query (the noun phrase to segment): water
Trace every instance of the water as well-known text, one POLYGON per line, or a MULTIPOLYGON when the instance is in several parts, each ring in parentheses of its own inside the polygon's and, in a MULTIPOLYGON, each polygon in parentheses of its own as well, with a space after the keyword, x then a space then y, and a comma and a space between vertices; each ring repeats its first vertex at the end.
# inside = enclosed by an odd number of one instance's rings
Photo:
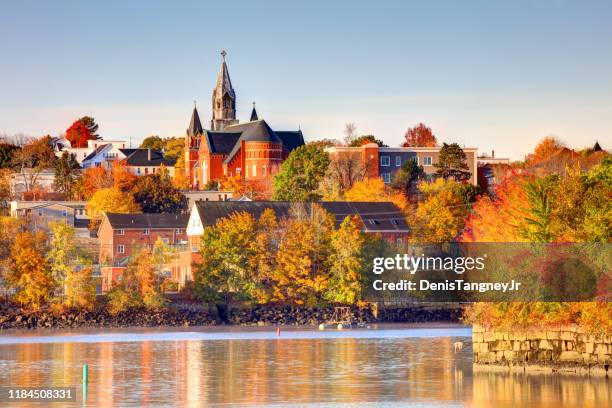
MULTIPOLYGON (((388 325, 359 330, 322 331, 307 329, 282 329, 280 337, 276 336, 275 328, 157 329, 106 330, 99 334, 94 331, 69 331, 5 332, 0 335, 0 386, 38 386, 77 387, 79 401, 60 406, 83 406, 80 395, 82 364, 89 364, 88 407, 138 406, 155 407, 249 406, 298 407, 464 407, 598 407, 612 406, 612 381, 604 379, 554 375, 525 375, 497 373, 472 373, 470 330, 461 326, 441 325, 414 326, 388 325), (453 350, 454 341, 464 341, 464 349, 456 354, 453 350)), ((39 402, 28 405, 40 408, 39 402)))

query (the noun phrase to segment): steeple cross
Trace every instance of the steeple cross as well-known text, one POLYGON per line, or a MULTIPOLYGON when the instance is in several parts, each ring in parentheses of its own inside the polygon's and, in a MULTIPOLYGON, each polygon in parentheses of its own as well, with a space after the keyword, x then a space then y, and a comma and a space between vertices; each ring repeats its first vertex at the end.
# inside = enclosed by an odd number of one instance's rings
POLYGON ((227 52, 223 49, 221 52, 221 53, 223 60, 224 62, 225 60, 225 58, 227 54, 227 52))

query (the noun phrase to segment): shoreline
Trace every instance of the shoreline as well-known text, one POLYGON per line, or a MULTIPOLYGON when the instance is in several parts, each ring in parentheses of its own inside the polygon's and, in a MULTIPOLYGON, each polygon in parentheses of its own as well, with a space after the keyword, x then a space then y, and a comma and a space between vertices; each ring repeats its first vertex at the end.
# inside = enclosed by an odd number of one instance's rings
MULTIPOLYGON (((0 308, 0 334, 6 330, 66 329, 87 328, 97 329, 128 328, 180 327, 243 327, 284 326, 288 327, 311 326, 316 327, 320 324, 332 321, 334 317, 334 307, 316 308, 307 308, 283 305, 258 305, 250 307, 235 307, 223 316, 214 307, 212 312, 206 307, 181 307, 181 305, 172 305, 166 309, 158 311, 151 311, 143 309, 133 309, 115 314, 110 314, 103 306, 91 311, 69 310, 58 314, 47 310, 32 312, 14 308, 0 308)), ((368 308, 350 307, 350 313, 353 324, 410 323, 431 323, 436 322, 459 323, 462 312, 462 306, 434 305, 415 305, 406 307, 382 308, 375 312, 368 308)))

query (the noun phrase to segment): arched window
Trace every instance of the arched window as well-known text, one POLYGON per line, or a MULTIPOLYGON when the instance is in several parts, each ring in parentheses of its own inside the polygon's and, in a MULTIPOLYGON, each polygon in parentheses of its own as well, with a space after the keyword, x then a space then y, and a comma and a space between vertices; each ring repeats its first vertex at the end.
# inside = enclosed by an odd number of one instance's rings
POLYGON ((267 169, 265 163, 262 167, 262 177, 266 177, 267 173, 267 169))
POLYGON ((257 175, 257 166, 258 165, 254 164, 252 166, 252 177, 256 177, 257 175))

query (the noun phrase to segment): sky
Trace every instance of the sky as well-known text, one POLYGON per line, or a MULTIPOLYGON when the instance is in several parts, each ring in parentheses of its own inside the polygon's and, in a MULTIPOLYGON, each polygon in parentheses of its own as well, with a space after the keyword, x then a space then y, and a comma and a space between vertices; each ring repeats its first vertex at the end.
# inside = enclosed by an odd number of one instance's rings
POLYGON ((358 134, 374 134, 392 147, 401 144, 406 129, 422 121, 433 129, 439 141, 479 148, 482 153, 494 150, 496 157, 523 158, 544 136, 553 135, 574 148, 591 147, 597 139, 604 148, 612 149, 612 1, 355 1, 196 1, 56 2, 0 1, 0 134, 63 134, 73 121, 86 114, 95 118, 103 138, 130 140, 135 145, 148 135, 184 136, 195 100, 202 120, 208 124, 211 114, 211 95, 221 63, 220 51, 225 48, 230 75, 237 94, 238 119, 247 121, 254 100, 260 117, 279 130, 302 129, 306 140, 343 137, 345 123, 354 122, 358 134))

